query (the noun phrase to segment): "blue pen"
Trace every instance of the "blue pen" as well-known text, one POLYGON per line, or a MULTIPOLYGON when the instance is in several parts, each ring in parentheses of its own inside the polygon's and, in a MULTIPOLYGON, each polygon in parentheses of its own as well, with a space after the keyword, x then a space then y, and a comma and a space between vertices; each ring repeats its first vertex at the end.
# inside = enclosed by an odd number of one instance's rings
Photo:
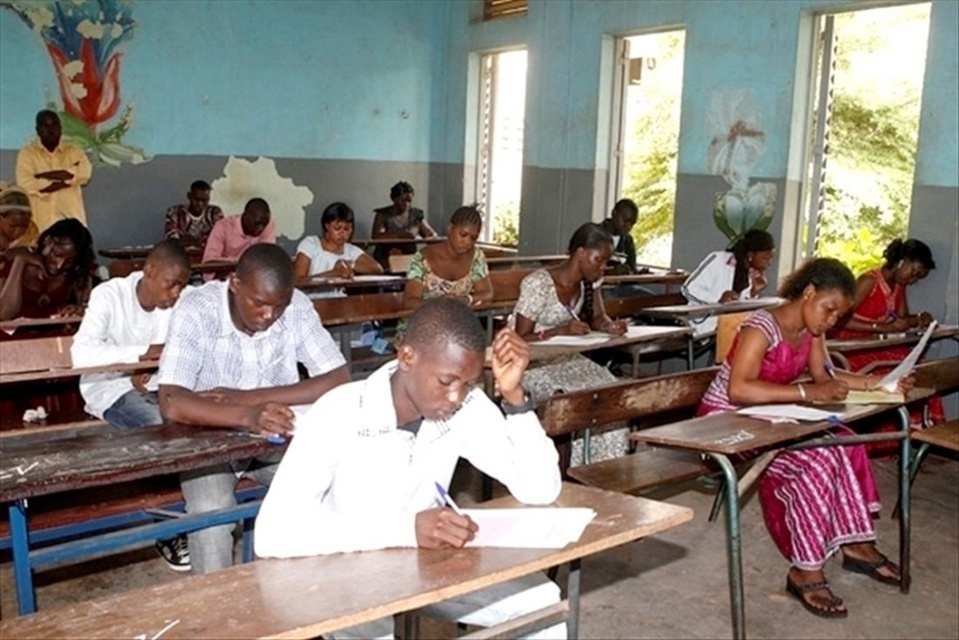
POLYGON ((433 483, 443 503, 449 506, 457 515, 466 516, 441 484, 437 482, 433 483))
POLYGON ((823 341, 824 349, 824 357, 825 355, 824 367, 826 372, 829 377, 835 380, 836 379, 835 370, 830 357, 828 350, 825 345, 825 341, 823 341))

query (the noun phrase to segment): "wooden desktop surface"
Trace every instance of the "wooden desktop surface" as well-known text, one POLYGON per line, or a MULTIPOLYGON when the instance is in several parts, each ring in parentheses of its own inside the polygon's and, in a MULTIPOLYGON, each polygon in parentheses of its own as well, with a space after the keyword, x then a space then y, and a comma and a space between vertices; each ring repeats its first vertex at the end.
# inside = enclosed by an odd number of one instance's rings
POLYGON ((778 299, 768 298, 736 301, 727 303, 699 304, 672 305, 666 306, 651 307, 644 309, 643 314, 649 316, 688 319, 712 315, 718 315, 751 311, 776 306, 782 302, 778 299))
MULTIPOLYGON (((878 334, 868 337, 848 339, 828 339, 826 345, 828 350, 843 353, 874 349, 881 349, 890 347, 914 345, 918 343, 924 331, 915 331, 907 333, 878 334)), ((959 326, 938 326, 932 333, 930 340, 949 338, 959 338, 959 326)))
MULTIPOLYGON (((125 592, 90 603, 78 603, 28 616, 0 621, 0 634, 4 638, 117 638, 154 637, 163 629, 162 640, 177 638, 312 638, 376 619, 408 611, 566 563, 690 522, 694 513, 688 508, 566 483, 556 505, 568 507, 590 507, 598 513, 578 542, 556 549, 469 548, 449 550, 397 549, 293 559, 267 559, 150 588, 125 592)), ((482 505, 499 508, 517 506, 513 498, 502 498, 482 505)))
MULTIPOLYGON (((656 445, 705 452, 733 455, 764 448, 803 438, 830 429, 833 425, 826 421, 803 421, 796 423, 773 423, 767 420, 729 412, 722 412, 630 433, 631 440, 656 445)), ((894 409, 899 405, 860 405, 826 404, 814 408, 843 414, 843 421, 850 422, 894 409)), ((907 402, 914 402, 930 396, 933 390, 916 388, 911 391, 907 398, 907 402)))
POLYGON ((604 342, 586 345, 552 345, 535 342, 530 343, 530 360, 535 361, 548 359, 571 354, 635 344, 655 342, 689 335, 692 331, 685 327, 635 326, 629 328, 634 335, 615 336, 604 342))
POLYGON ((174 424, 128 430, 105 429, 63 434, 36 434, 5 438, 0 456, 0 502, 10 502, 18 499, 110 484, 193 469, 284 450, 284 445, 273 445, 260 438, 251 437, 229 429, 208 428, 174 424))

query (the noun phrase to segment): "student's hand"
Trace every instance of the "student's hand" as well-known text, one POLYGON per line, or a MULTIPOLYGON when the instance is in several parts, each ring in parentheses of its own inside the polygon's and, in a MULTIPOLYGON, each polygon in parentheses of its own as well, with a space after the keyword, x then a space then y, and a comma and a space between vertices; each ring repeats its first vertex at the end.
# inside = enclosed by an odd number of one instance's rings
POLYGON ((491 348, 492 354, 492 371, 496 385, 507 402, 514 405, 523 404, 525 393, 520 383, 529 361, 529 345, 515 331, 509 328, 505 328, 496 335, 491 348))
POLYGON ((53 193, 58 191, 69 187, 70 185, 64 182, 60 181, 56 181, 45 187, 39 190, 40 193, 53 193))
POLYGON ((139 372, 133 374, 131 377, 131 382, 135 390, 142 394, 148 393, 146 386, 152 375, 150 372, 139 372))
POLYGON ((729 291, 724 291, 719 300, 720 303, 723 304, 739 300, 739 295, 737 292, 729 290, 729 291))
POLYGON ((456 514, 452 509, 443 507, 426 510, 416 514, 415 523, 416 540, 419 547, 436 549, 449 548, 461 548, 475 537, 478 526, 469 517, 456 514))
POLYGON ((570 335, 587 335, 590 331, 590 327, 587 323, 577 320, 573 320, 566 325, 566 333, 570 335))
POLYGON ((61 182, 72 180, 74 176, 74 174, 66 170, 52 170, 35 174, 35 178, 42 179, 46 179, 61 182))
POLYGON ((884 333, 900 333, 908 331, 912 326, 908 318, 902 317, 897 317, 881 325, 880 326, 884 333))
POLYGON ((933 320, 932 315, 924 311, 916 314, 917 325, 915 326, 919 329, 926 329, 933 320))
POLYGON ((41 282, 47 279, 46 270, 42 256, 29 250, 19 251, 13 254, 14 267, 19 262, 23 263, 24 270, 28 267, 34 267, 38 272, 37 277, 41 282))
POLYGON ((347 279, 352 279, 354 275, 354 271, 348 262, 338 259, 333 268, 334 276, 347 279))
POLYGON ((909 373, 908 375, 902 377, 899 381, 897 386, 897 390, 903 394, 907 394, 914 388, 915 384, 915 378, 913 373, 909 373))
POLYGON ((615 321, 610 321, 601 326, 601 330, 615 336, 620 336, 625 334, 628 326, 628 322, 623 320, 613 320, 615 321))
POLYGON ((83 305, 66 305, 60 309, 54 317, 79 317, 83 315, 85 310, 83 305))
POLYGON ((247 426, 251 432, 260 433, 265 435, 276 434, 285 436, 291 434, 294 428, 295 415, 290 408, 285 405, 273 402, 268 402, 264 404, 250 407, 248 411, 249 419, 247 426))
POLYGON ((750 274, 751 292, 752 297, 756 297, 767 285, 767 280, 764 273, 754 269, 750 274))
POLYGON ((844 400, 848 394, 849 387, 846 382, 836 379, 830 379, 830 380, 813 384, 803 383, 803 387, 806 393, 806 399, 810 401, 828 402, 844 400))

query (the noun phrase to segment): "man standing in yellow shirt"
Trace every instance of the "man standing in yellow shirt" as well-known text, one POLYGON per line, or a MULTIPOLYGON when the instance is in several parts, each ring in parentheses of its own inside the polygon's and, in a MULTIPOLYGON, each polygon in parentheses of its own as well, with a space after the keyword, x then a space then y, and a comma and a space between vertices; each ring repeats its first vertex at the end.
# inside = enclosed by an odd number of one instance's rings
POLYGON ((22 148, 17 157, 16 170, 17 183, 27 191, 31 202, 34 220, 41 233, 60 219, 75 218, 86 226, 87 222, 81 191, 81 187, 88 183, 92 174, 92 167, 84 151, 77 146, 61 141, 61 123, 57 113, 44 109, 36 115, 36 129, 39 139, 22 148))

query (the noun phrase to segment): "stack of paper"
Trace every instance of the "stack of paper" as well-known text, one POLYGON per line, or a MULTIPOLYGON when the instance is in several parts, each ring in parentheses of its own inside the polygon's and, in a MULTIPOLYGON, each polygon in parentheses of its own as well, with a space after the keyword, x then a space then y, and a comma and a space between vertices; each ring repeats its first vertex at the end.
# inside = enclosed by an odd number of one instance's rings
POLYGON ((612 338, 611 334, 598 332, 592 332, 585 335, 564 335, 554 336, 540 342, 537 344, 548 346, 589 346, 602 343, 608 341, 612 338))
POLYGON ((465 509, 464 513, 470 517, 478 526, 476 537, 467 546, 480 547, 541 548, 561 548, 571 543, 578 541, 586 527, 596 514, 591 508, 558 508, 554 507, 538 508, 524 507, 507 509, 465 509))
POLYGON ((775 421, 779 420, 824 421, 832 417, 838 417, 835 413, 809 407, 793 404, 772 404, 768 405, 757 405, 737 410, 739 414, 775 421))

